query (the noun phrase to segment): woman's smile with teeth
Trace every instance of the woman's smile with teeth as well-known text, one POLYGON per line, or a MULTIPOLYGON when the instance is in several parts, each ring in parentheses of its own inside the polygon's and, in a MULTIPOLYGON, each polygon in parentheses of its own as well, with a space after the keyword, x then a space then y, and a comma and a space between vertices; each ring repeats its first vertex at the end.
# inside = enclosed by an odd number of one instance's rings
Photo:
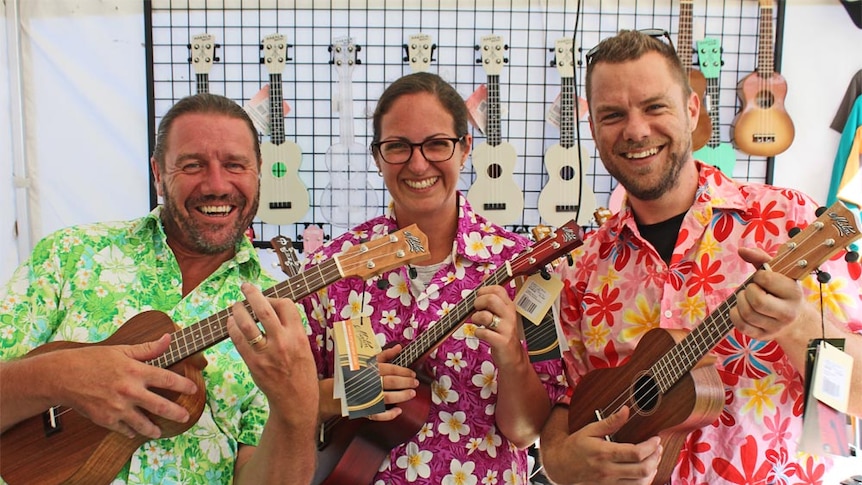
POLYGON ((405 183, 412 188, 419 189, 423 189, 432 186, 437 181, 439 177, 431 177, 426 179, 420 180, 405 180, 405 183))
POLYGON ((660 150, 656 147, 639 152, 630 152, 625 154, 626 158, 632 159, 637 158, 643 158, 654 155, 660 150))

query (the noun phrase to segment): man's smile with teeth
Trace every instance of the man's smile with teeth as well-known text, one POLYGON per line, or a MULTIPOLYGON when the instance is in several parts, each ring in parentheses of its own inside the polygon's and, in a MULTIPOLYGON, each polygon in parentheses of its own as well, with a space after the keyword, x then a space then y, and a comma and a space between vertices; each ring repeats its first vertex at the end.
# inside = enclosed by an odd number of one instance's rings
POLYGON ((232 207, 228 205, 224 205, 220 206, 203 206, 198 209, 206 215, 228 215, 232 211, 232 207))
POLYGON ((426 179, 420 180, 405 180, 405 183, 412 188, 423 189, 432 186, 437 181, 439 177, 431 177, 426 179))
POLYGON ((625 157, 630 159, 637 158, 643 158, 657 154, 660 149, 656 147, 655 147, 639 152, 630 152, 625 154, 625 157))

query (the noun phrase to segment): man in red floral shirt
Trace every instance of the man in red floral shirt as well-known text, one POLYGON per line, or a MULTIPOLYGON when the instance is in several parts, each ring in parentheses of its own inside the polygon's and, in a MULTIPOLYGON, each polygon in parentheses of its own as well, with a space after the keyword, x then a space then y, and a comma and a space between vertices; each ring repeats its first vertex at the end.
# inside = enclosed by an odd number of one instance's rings
MULTIPOLYGON (((715 357, 717 405, 718 420, 703 423, 676 448, 656 435, 633 443, 605 440, 630 420, 641 419, 625 394, 597 421, 593 409, 573 409, 572 415, 590 413, 586 421, 570 420, 568 407, 555 406, 542 434, 541 447, 546 474, 556 483, 652 483, 661 463, 673 470, 663 470, 673 484, 757 483, 771 484, 822 483, 829 459, 800 453, 806 349, 810 340, 823 336, 844 339, 844 351, 854 357, 854 374, 862 373, 862 287, 858 263, 847 263, 840 254, 819 267, 833 277, 825 284, 804 273, 798 282, 779 271, 760 269, 789 237, 788 230, 813 222, 817 205, 804 193, 760 184, 736 182, 692 157, 691 137, 701 106, 671 45, 645 32, 622 31, 587 53, 586 89, 592 133, 605 168, 626 188, 627 200, 620 212, 609 220, 577 250, 575 266, 559 269, 566 285, 560 304, 561 325, 569 347, 565 355, 569 381, 574 389, 573 407, 577 406, 578 386, 589 371, 625 364, 646 332, 655 328, 691 330, 715 314, 726 327, 704 351, 715 357), (751 281, 734 297, 734 293, 753 273, 751 281)), ((862 378, 851 383, 849 413, 862 415, 862 378)), ((602 387, 614 387, 615 379, 604 379, 602 387)))

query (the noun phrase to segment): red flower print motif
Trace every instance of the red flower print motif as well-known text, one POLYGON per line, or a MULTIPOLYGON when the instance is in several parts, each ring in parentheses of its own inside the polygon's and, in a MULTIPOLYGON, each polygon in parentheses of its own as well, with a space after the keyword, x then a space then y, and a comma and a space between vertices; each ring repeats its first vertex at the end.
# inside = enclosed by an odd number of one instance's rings
POLYGON ((766 454, 767 460, 772 463, 772 470, 769 475, 769 483, 776 485, 790 485, 790 477, 796 474, 799 470, 798 464, 790 462, 787 449, 781 446, 779 449, 767 449, 766 454))
POLYGON ((764 416, 764 424, 768 431, 763 437, 764 440, 769 442, 770 448, 774 449, 781 446, 789 439, 791 435, 788 429, 790 425, 790 418, 782 419, 781 412, 781 408, 778 408, 774 418, 769 416, 764 416))
POLYGON ((626 266, 628 262, 631 258, 631 248, 624 243, 621 243, 616 246, 617 251, 614 261, 614 268, 618 271, 622 271, 626 266))
POLYGON ((589 293, 584 295, 584 302, 587 308, 586 313, 587 317, 596 317, 590 322, 594 326, 598 326, 604 319, 608 326, 612 327, 615 324, 613 316, 614 312, 619 311, 623 305, 618 300, 620 292, 619 288, 610 289, 606 284, 601 290, 601 294, 589 293))
POLYGON ((571 280, 565 278, 564 283, 563 294, 560 307, 569 322, 577 322, 581 316, 581 306, 577 302, 577 298, 575 290, 571 287, 571 280))
POLYGON ((574 266, 575 278, 578 280, 584 280, 589 273, 596 272, 598 255, 592 253, 588 255, 582 255, 575 260, 575 268, 574 266))
POLYGON ((628 358, 621 359, 619 353, 616 351, 614 341, 610 340, 604 349, 604 353, 606 357, 605 361, 598 356, 590 353, 589 358, 590 364, 594 369, 603 368, 612 368, 617 367, 625 363, 628 358))
POLYGON ((738 469, 729 461, 723 458, 714 458, 712 462, 713 469, 723 478, 729 482, 741 485, 745 485, 759 483, 767 483, 769 473, 771 469, 771 464, 765 460, 758 464, 758 455, 757 442, 753 437, 749 435, 740 449, 740 454, 742 469, 738 469))
POLYGON ((697 429, 688 436, 680 453, 676 469, 678 470, 680 478, 689 478, 692 474, 692 468, 702 475, 705 471, 705 463, 696 455, 699 453, 705 453, 711 449, 711 444, 701 441, 703 433, 701 429, 697 429))
POLYGON ((710 265, 709 255, 705 253, 701 255, 700 265, 692 267, 691 276, 688 280, 689 289, 687 296, 691 297, 701 292, 708 293, 713 290, 713 284, 718 284, 725 280, 724 276, 720 274, 721 262, 717 261, 710 265))
POLYGON ((675 290, 679 290, 682 288, 687 276, 695 265, 690 261, 686 261, 681 263, 673 265, 670 269, 669 276, 669 281, 675 290))
POLYGON ((735 399, 735 394, 732 388, 726 386, 724 391, 725 395, 725 405, 719 418, 714 424, 716 424, 720 421, 724 426, 728 427, 732 427, 736 425, 736 420, 734 415, 729 408, 735 399))
POLYGON ((735 225, 734 215, 735 213, 728 211, 721 211, 718 216, 714 219, 713 226, 713 235, 717 242, 722 242, 730 236, 735 225))
POLYGON ((808 456, 804 465, 800 464, 797 473, 799 481, 795 482, 794 485, 823 485, 823 479, 825 474, 826 468, 822 462, 818 464, 812 456, 808 456))
POLYGON ((764 341, 752 339, 735 329, 717 345, 714 351, 722 359, 722 363, 726 371, 739 375, 757 379, 762 378, 771 373, 770 367, 766 363, 775 363, 785 355, 780 346, 774 341, 764 341))
POLYGON ((767 233, 776 237, 779 233, 779 228, 774 221, 784 219, 785 213, 779 210, 773 210, 777 202, 773 200, 768 203, 766 207, 761 208, 759 202, 753 202, 750 212, 751 217, 743 233, 742 238, 746 237, 753 233, 756 242, 764 242, 767 233))

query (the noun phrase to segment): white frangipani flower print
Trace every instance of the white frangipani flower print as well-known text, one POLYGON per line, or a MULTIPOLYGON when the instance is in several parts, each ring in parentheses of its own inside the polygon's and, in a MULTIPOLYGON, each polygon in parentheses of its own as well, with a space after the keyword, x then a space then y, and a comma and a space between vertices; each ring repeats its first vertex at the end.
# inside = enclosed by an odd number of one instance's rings
POLYGON ((418 447, 415 443, 409 443, 406 448, 405 453, 397 459, 396 463, 399 468, 406 469, 406 477, 409 482, 413 482, 420 478, 428 478, 430 475, 430 468, 428 464, 434 455, 429 451, 425 450, 420 451, 418 447))

